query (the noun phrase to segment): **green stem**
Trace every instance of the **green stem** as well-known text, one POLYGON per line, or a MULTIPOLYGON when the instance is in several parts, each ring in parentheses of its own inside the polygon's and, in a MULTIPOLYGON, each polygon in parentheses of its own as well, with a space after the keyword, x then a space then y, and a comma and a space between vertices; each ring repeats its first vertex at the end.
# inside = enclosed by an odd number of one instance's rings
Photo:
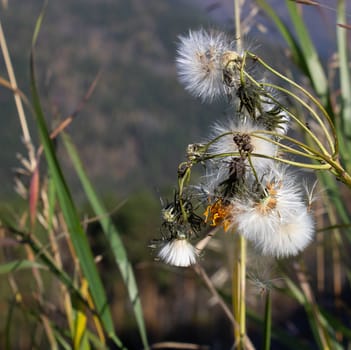
MULTIPOLYGON (((319 170, 330 170, 332 166, 327 162, 329 164, 311 164, 293 161, 279 157, 262 155, 262 154, 251 153, 251 157, 256 157, 270 159, 277 161, 294 166, 308 169, 319 170)), ((203 158, 203 162, 204 161, 212 159, 228 157, 234 157, 239 155, 239 152, 231 152, 227 153, 223 153, 219 154, 209 155, 203 158)))
MULTIPOLYGON (((299 103, 305 107, 314 117, 317 121, 326 136, 328 142, 333 154, 337 153, 336 152, 334 146, 336 142, 332 140, 325 125, 321 119, 315 111, 302 99, 292 92, 280 86, 274 84, 268 83, 258 83, 249 73, 245 72, 246 77, 252 82, 256 84, 256 85, 260 87, 264 86, 273 88, 276 90, 281 91, 288 95, 292 97, 299 103)), ((265 93, 287 113, 314 141, 320 149, 324 154, 329 154, 328 153, 323 145, 319 140, 317 136, 297 117, 283 106, 272 96, 266 92, 265 93)))
POLYGON ((335 153, 339 152, 338 151, 338 147, 336 135, 336 131, 333 123, 327 111, 318 100, 310 93, 305 89, 295 82, 274 69, 263 60, 259 57, 253 53, 247 52, 247 55, 254 59, 272 73, 296 88, 302 92, 311 101, 316 105, 326 119, 332 131, 333 135, 334 143, 329 137, 329 133, 325 133, 328 138, 329 143, 333 148, 335 145, 335 153))
POLYGON ((267 350, 271 349, 270 348, 271 340, 271 335, 272 315, 272 302, 270 290, 268 289, 266 293, 265 307, 264 326, 264 336, 262 349, 267 350))
POLYGON ((245 298, 246 294, 246 242, 245 238, 241 235, 235 234, 234 260, 233 264, 232 287, 232 299, 234 318, 240 327, 234 327, 234 331, 236 347, 237 349, 244 350, 245 349, 246 327, 246 302, 245 298))
MULTIPOLYGON (((263 83, 262 86, 270 87, 283 92, 288 95, 292 97, 300 104, 306 108, 317 121, 326 137, 330 148, 335 155, 335 139, 332 139, 325 125, 319 116, 314 109, 310 106, 302 99, 292 92, 288 90, 274 84, 268 83, 263 83)), ((324 153, 328 153, 320 142, 317 136, 297 117, 292 113, 287 110, 289 116, 293 118, 303 129, 306 133, 310 135, 316 143, 324 153)))

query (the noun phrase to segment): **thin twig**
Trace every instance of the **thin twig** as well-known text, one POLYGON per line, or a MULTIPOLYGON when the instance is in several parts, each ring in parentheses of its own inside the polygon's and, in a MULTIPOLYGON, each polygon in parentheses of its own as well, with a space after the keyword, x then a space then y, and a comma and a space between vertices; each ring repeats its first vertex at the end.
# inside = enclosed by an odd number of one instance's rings
POLYGON ((160 342, 152 345, 151 344, 151 349, 169 349, 198 350, 209 350, 209 347, 205 345, 201 345, 189 343, 169 342, 160 342))
POLYGON ((237 322, 235 320, 230 310, 218 293, 210 278, 206 272, 201 265, 197 264, 193 266, 194 271, 199 275, 206 285, 208 289, 219 305, 223 310, 228 319, 230 320, 234 327, 238 328, 239 326, 237 322))
MULTIPOLYGON (((74 112, 63 120, 50 134, 50 139, 55 139, 61 132, 67 128, 78 115, 81 111, 87 102, 90 98, 96 87, 96 86, 101 74, 101 72, 99 72, 91 84, 88 90, 81 101, 79 102, 78 106, 74 112)), ((41 145, 38 150, 38 159, 43 151, 43 146, 41 145)))
POLYGON ((21 98, 17 90, 18 90, 17 83, 14 72, 5 37, 2 26, 1 21, 0 22, 0 44, 2 51, 6 68, 12 88, 14 92, 14 97, 23 135, 23 141, 26 147, 27 147, 29 159, 31 164, 31 168, 34 169, 36 162, 35 158, 34 151, 28 126, 23 106, 21 98))

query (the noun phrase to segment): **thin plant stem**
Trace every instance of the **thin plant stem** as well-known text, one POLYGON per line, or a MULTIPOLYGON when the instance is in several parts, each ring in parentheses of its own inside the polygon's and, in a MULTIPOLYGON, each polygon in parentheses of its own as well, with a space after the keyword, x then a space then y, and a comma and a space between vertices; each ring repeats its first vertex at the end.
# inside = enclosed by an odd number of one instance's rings
MULTIPOLYGON (((333 167, 329 164, 309 164, 300 162, 292 161, 291 160, 273 156, 266 156, 261 154, 251 153, 251 157, 256 157, 270 159, 277 161, 294 166, 308 169, 319 170, 329 170, 333 167)), ((238 156, 238 152, 230 152, 228 153, 222 153, 214 155, 210 155, 203 158, 204 161, 217 158, 232 157, 238 156)), ((349 181, 349 179, 346 180, 349 181)), ((350 184, 351 186, 351 181, 350 184)))
MULTIPOLYGON (((232 301, 234 314, 234 318, 239 324, 239 330, 235 326, 234 329, 235 341, 238 346, 238 349, 245 349, 246 325, 246 297, 245 299, 246 291, 246 241, 244 237, 240 235, 235 235, 235 245, 234 249, 235 251, 232 272, 233 270, 232 279, 232 301)), ((240 51, 242 46, 241 39, 241 7, 242 5, 240 0, 234 0, 234 23, 238 50, 240 51)))
MULTIPOLYGON (((338 144, 336 135, 336 131, 333 123, 328 113, 318 100, 310 93, 305 89, 298 84, 274 69, 263 60, 259 57, 252 53, 248 52, 248 55, 256 60, 263 66, 267 69, 274 74, 287 82, 299 90, 313 102, 319 109, 328 122, 329 126, 330 126, 333 133, 333 141, 330 137, 329 134, 325 129, 325 133, 328 140, 329 145, 331 145, 332 149, 335 147, 335 153, 338 154, 338 144)), ((325 128, 324 124, 319 120, 320 125, 325 128)))
POLYGON ((237 42, 237 47, 239 52, 241 49, 241 23, 240 12, 241 14, 240 7, 240 0, 234 0, 234 18, 235 30, 235 34, 237 42))
POLYGON ((233 273, 232 280, 232 298, 234 318, 240 327, 234 327, 234 332, 236 345, 237 349, 245 350, 246 326, 246 297, 245 299, 246 291, 246 239, 241 235, 236 234, 234 242, 235 245, 234 250, 233 273))
MULTIPOLYGON (((238 329, 239 333, 240 331, 240 327, 238 323, 237 323, 229 309, 220 296, 217 291, 210 278, 202 267, 202 266, 198 264, 194 266, 194 268, 195 272, 200 276, 206 285, 212 295, 216 298, 219 305, 223 310, 230 321, 232 322, 234 329, 238 329)), ((247 335, 245 335, 244 339, 245 345, 245 349, 250 350, 255 350, 255 348, 247 335)))
MULTIPOLYGON (((277 85, 269 83, 263 83, 264 86, 273 88, 277 90, 281 91, 294 98, 298 103, 306 108, 317 121, 324 133, 329 143, 329 145, 333 153, 335 154, 335 139, 332 139, 325 125, 314 109, 307 104, 304 100, 292 92, 277 85)), ((298 118, 293 114, 289 112, 289 114, 303 129, 306 133, 310 135, 323 152, 327 154, 328 153, 313 132, 311 132, 309 128, 298 118)))
POLYGON ((267 350, 269 350, 271 345, 271 336, 272 316, 272 302, 271 293, 269 289, 268 289, 266 293, 265 308, 264 330, 264 337, 262 349, 267 350))
POLYGON ((246 335, 246 240, 241 234, 239 238, 240 242, 240 261, 239 259, 240 265, 240 342, 244 342, 243 341, 246 335))
POLYGON ((14 98, 18 114, 23 136, 24 143, 28 150, 28 154, 32 170, 35 168, 36 161, 29 130, 24 110, 20 94, 16 91, 18 90, 17 83, 12 64, 5 37, 2 26, 1 21, 0 22, 0 44, 6 68, 9 78, 12 87, 14 92, 14 98))
MULTIPOLYGON (((320 117, 318 115, 305 101, 292 92, 280 86, 274 84, 268 83, 260 83, 255 80, 252 76, 243 69, 245 64, 243 61, 243 67, 241 71, 249 80, 258 86, 262 87, 263 86, 270 87, 283 92, 288 95, 292 97, 307 109, 315 118, 325 134, 330 147, 333 153, 336 154, 335 143, 335 131, 333 130, 334 141, 331 137, 320 117)), ((304 130, 316 143, 323 153, 328 154, 325 148, 313 132, 298 118, 292 113, 285 108, 283 108, 295 122, 299 124, 304 130)), ((313 100, 316 103, 317 107, 321 109, 328 122, 329 126, 333 129, 333 125, 328 114, 328 117, 324 114, 328 112, 324 111, 322 106, 313 100)), ((302 92, 305 93, 304 89, 295 83, 294 84, 290 83, 295 87, 299 87, 302 92)), ((273 96, 269 96, 273 101, 280 105, 280 104, 273 96)), ((311 94, 306 96, 310 98, 311 94)), ((280 75, 281 78, 285 76, 280 75)), ((290 81, 287 77, 286 80, 290 81)), ((246 55, 243 59, 245 60, 246 55)))

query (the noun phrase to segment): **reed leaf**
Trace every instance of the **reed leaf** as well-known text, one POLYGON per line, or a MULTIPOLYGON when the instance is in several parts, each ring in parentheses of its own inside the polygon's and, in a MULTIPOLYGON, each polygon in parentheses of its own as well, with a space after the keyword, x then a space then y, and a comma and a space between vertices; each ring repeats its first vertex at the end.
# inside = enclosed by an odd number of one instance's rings
POLYGON ((266 0, 256 0, 256 2, 260 7, 273 22, 276 26, 281 35, 288 45, 291 52, 292 57, 294 61, 300 68, 303 72, 307 74, 308 70, 306 62, 304 56, 298 43, 292 34, 287 26, 280 18, 272 7, 271 7, 266 0))
MULTIPOLYGON (((337 41, 339 64, 339 73, 341 89, 340 91, 341 97, 341 126, 342 135, 347 136, 340 139, 345 143, 344 148, 344 152, 342 152, 343 159, 349 171, 351 171, 350 152, 346 151, 350 149, 350 144, 349 140, 351 136, 351 81, 349 65, 349 61, 347 43, 347 29, 339 26, 336 30, 337 32, 337 41)), ((338 24, 346 24, 346 17, 345 0, 339 0, 337 8, 337 20, 338 24)))
POLYGON ((28 260, 15 260, 17 261, 13 261, 6 263, 0 265, 0 275, 2 274, 6 274, 11 273, 15 271, 24 269, 41 268, 43 269, 47 267, 46 266, 37 262, 28 260))
POLYGON ((133 270, 118 231, 110 217, 106 215, 107 211, 98 197, 88 177, 75 147, 67 134, 62 134, 63 138, 64 144, 77 174, 80 180, 92 208, 100 223, 108 241, 115 259, 115 261, 120 270, 124 282, 127 289, 130 301, 132 304, 144 348, 148 349, 148 344, 142 309, 138 289, 133 270))
POLYGON ((289 11, 291 20, 294 26, 295 31, 299 40, 301 50, 303 57, 308 69, 308 75, 315 91, 324 104, 327 104, 328 98, 328 85, 326 76, 318 55, 305 24, 304 20, 298 10, 297 4, 292 1, 286 0, 286 4, 289 11))
POLYGON ((32 102, 40 137, 43 147, 50 174, 54 183, 59 203, 65 220, 67 225, 70 237, 78 258, 82 271, 88 282, 90 292, 94 301, 96 311, 99 316, 107 334, 119 347, 123 347, 122 343, 115 333, 111 313, 107 301, 106 294, 96 267, 86 234, 84 231, 70 192, 65 180, 63 173, 56 156, 54 147, 49 135, 44 115, 42 109, 35 76, 34 55, 34 49, 36 41, 44 15, 44 11, 42 11, 36 23, 33 38, 30 59, 30 84, 32 95, 32 102))

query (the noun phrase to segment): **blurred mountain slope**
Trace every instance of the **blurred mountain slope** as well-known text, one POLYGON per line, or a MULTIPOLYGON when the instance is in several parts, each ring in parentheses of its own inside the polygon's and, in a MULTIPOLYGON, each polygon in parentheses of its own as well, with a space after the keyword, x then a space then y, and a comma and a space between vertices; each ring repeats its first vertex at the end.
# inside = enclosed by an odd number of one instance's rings
MULTIPOLYGON (((187 95, 177 81, 174 62, 177 36, 191 28, 212 25, 205 12, 189 5, 186 1, 138 0, 125 1, 121 0, 79 0, 72 2, 49 2, 36 49, 36 64, 41 95, 49 124, 53 126, 74 111, 97 74, 102 72, 97 87, 92 97, 69 130, 72 135, 90 175, 101 191, 127 193, 131 190, 145 186, 158 187, 176 181, 176 164, 183 159, 183 154, 187 143, 205 138, 203 131, 222 109, 219 105, 206 106, 187 95)), ((25 1, 14 0, 9 2, 8 10, 1 10, 1 17, 20 88, 28 93, 29 52, 32 32, 43 2, 35 0, 25 1)), ((4 185, 0 192, 7 193, 11 187, 12 172, 11 168, 19 164, 15 157, 16 152, 25 152, 20 140, 19 124, 11 95, 1 87, 0 94, 1 111, 0 117, 4 126, 0 132, 0 158, 3 170, 0 175, 0 180, 4 185)), ((75 184, 66 155, 62 152, 62 159, 74 186, 75 184)), ((0 60, 0 73, 7 77, 3 62, 0 60)), ((35 127, 31 121, 31 130, 35 136, 35 127)), ((32 119, 28 111, 28 119, 32 119)))

